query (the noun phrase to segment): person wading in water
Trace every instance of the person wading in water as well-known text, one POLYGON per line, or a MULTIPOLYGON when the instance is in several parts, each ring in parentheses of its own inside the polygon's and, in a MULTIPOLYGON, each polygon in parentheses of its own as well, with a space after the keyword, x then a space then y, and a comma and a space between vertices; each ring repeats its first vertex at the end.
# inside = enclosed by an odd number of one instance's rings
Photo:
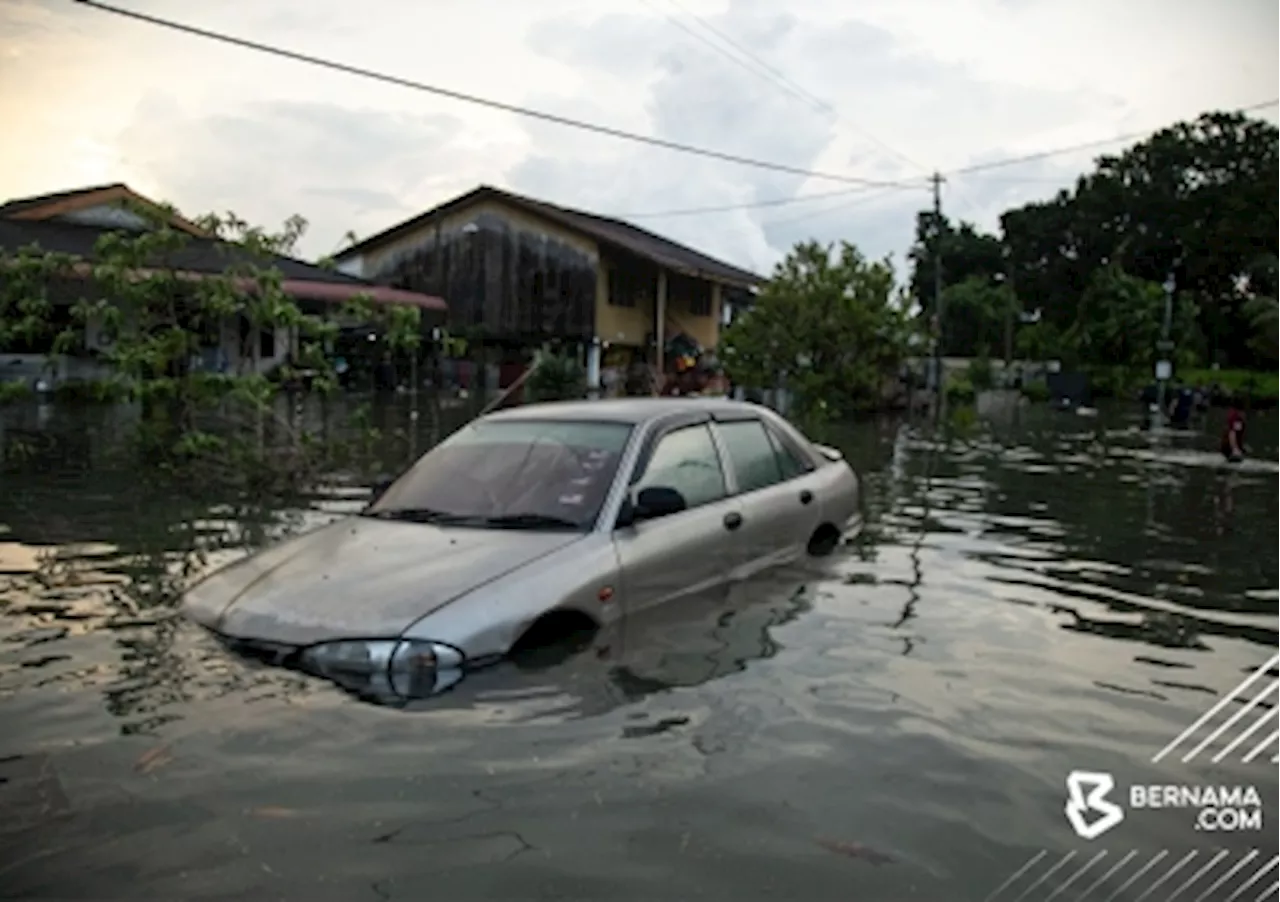
POLYGON ((1244 456, 1245 417, 1243 411, 1233 405, 1228 409, 1226 425, 1221 440, 1220 450, 1228 462, 1236 463, 1242 461, 1244 456))

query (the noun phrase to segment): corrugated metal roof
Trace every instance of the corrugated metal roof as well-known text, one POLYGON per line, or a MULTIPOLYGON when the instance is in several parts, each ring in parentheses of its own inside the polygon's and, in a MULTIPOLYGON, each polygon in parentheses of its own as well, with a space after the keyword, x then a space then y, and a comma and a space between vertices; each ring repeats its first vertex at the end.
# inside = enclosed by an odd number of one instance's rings
POLYGON ((127 188, 123 182, 107 184, 63 191, 29 197, 12 199, 0 205, 0 217, 7 217, 30 209, 81 196, 93 194, 113 189, 127 188))
MULTIPOLYGON (((220 274, 236 264, 254 264, 276 268, 284 279, 286 291, 296 296, 335 301, 365 293, 381 303, 409 304, 426 309, 443 310, 446 302, 433 296, 379 286, 372 282, 281 255, 272 255, 265 260, 254 256, 234 244, 214 239, 187 237, 182 247, 165 258, 164 268, 195 274, 220 274)), ((95 246, 99 238, 114 230, 56 220, 29 221, 0 218, 0 252, 14 253, 34 243, 47 252, 66 254, 90 261, 94 258, 95 246)))
POLYGON ((340 261, 375 248, 430 223, 437 218, 470 204, 488 200, 498 200, 610 246, 622 249, 671 270, 740 286, 755 286, 765 280, 757 274, 718 260, 693 249, 623 221, 555 205, 488 186, 480 187, 355 244, 336 255, 340 261))

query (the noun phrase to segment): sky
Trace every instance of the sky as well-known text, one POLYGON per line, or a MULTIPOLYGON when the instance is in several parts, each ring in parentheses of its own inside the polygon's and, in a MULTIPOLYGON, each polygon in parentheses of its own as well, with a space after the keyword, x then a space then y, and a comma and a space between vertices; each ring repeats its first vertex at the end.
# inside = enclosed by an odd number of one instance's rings
MULTIPOLYGON (((872 187, 761 170, 596 135, 180 34, 64 0, 0 0, 0 199, 121 181, 190 215, 226 210, 269 228, 298 213, 311 224, 299 250, 309 258, 333 253, 350 233, 365 237, 482 184, 632 222, 764 275, 798 240, 851 241, 872 259, 891 255, 902 278, 917 212, 931 203, 926 175, 1156 128, 1212 110, 1244 107, 1279 97, 1276 0, 565 0, 219 0, 218 4, 155 0, 114 0, 115 5, 470 94, 721 152, 896 186, 872 187), (855 193, 753 207, 748 205, 851 190, 855 193)), ((995 230, 1002 211, 1054 195, 1115 145, 946 179, 941 202, 947 215, 995 230)), ((1254 115, 1277 121, 1275 106, 1254 115)))

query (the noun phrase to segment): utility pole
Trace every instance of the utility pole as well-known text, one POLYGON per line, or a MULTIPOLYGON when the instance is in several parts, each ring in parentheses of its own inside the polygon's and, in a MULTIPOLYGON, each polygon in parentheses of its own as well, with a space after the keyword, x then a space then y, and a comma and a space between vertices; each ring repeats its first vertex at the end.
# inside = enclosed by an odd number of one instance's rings
POLYGON ((1171 351, 1175 345, 1170 338, 1174 293, 1176 288, 1175 274, 1171 270, 1163 284, 1165 297, 1161 339, 1157 344, 1158 358, 1156 368, 1158 413, 1152 422, 1163 425, 1166 407, 1166 384, 1172 373, 1171 351))
POLYGON ((944 385, 942 363, 943 311, 942 288, 942 236, 941 185, 944 178, 936 171, 931 177, 933 196, 934 230, 933 239, 934 351, 933 369, 935 397, 934 402, 935 421, 939 418, 944 397, 944 385))

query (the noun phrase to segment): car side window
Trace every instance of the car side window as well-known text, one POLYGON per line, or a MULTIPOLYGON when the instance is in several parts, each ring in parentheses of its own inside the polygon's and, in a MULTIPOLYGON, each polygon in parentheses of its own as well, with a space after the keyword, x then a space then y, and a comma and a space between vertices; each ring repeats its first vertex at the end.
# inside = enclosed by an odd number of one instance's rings
POLYGON ((643 474, 635 486, 636 491, 649 487, 662 487, 674 489, 682 495, 689 509, 724 499, 727 495, 727 488, 719 456, 709 429, 705 424, 678 429, 666 434, 658 440, 643 474))
POLYGON ((770 440, 774 447, 781 468, 783 482, 808 473, 808 468, 804 465, 788 443, 783 440, 774 429, 767 429, 770 440))
POLYGON ((780 460, 772 440, 766 431, 764 424, 757 420, 743 420, 716 424, 723 439, 737 482, 738 490, 743 493, 755 491, 781 482, 784 478, 780 460))

